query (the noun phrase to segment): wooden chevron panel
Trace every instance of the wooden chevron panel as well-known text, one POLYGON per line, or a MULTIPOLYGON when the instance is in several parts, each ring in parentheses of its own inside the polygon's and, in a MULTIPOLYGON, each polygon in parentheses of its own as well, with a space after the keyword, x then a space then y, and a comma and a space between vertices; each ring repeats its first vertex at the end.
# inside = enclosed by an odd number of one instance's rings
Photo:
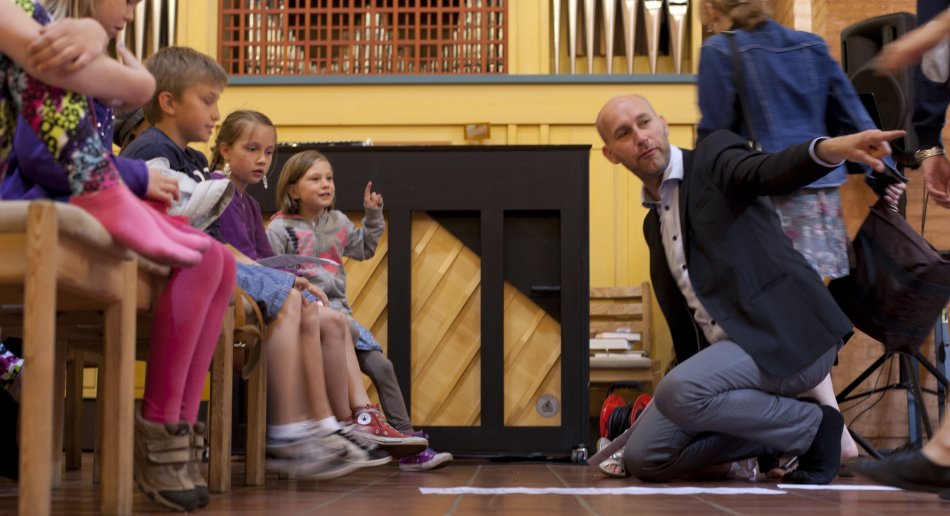
POLYGON ((412 417, 415 424, 466 426, 478 425, 480 418, 480 392, 481 386, 480 337, 481 315, 480 278, 481 270, 479 257, 427 215, 417 212, 413 217, 412 242, 412 293, 411 297, 412 331, 412 417))
MULTIPOLYGON (((412 366, 411 417, 414 425, 475 426, 480 424, 481 339, 480 288, 481 265, 479 257, 425 213, 414 213, 412 223, 412 366)), ((505 424, 512 426, 558 426, 562 423, 559 411, 551 417, 542 417, 535 408, 540 397, 549 393, 559 404, 561 400, 560 325, 516 289, 505 283, 505 424)), ((387 349, 387 320, 388 242, 385 233, 373 258, 363 262, 347 259, 348 295, 356 319, 372 330, 378 341, 387 349)), ((367 377, 366 386, 371 398, 376 400, 376 393, 367 377)), ((363 214, 355 213, 350 216, 357 223, 363 214)))
MULTIPOLYGON (((385 354, 388 348, 387 313, 388 285, 388 232, 384 232, 380 239, 375 255, 368 260, 360 261, 344 257, 343 261, 347 274, 347 296, 355 319, 370 330, 381 345, 385 354)), ((363 375, 364 384, 371 401, 378 404, 379 400, 375 387, 369 378, 363 375)), ((354 224, 359 225, 364 213, 350 213, 349 215, 354 224)))
POLYGON ((561 335, 560 326, 556 321, 518 290, 505 283, 505 346, 505 425, 510 426, 559 426, 561 422, 560 411, 549 417, 543 417, 536 408, 539 398, 545 394, 555 397, 559 406, 561 401, 561 335))

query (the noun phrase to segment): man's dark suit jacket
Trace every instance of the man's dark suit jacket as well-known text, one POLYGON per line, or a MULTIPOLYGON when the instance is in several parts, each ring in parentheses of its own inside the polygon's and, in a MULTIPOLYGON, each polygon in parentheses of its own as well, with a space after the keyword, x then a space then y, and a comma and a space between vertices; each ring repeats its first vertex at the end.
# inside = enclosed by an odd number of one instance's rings
MULTIPOLYGON (((766 196, 791 193, 825 175, 832 169, 815 163, 808 151, 810 141, 771 155, 750 152, 744 140, 729 131, 717 131, 702 140, 693 151, 683 151, 684 176, 679 191, 683 241, 690 281, 703 305, 734 342, 747 352, 764 371, 783 378, 811 364, 827 351, 850 336, 853 325, 838 307, 818 275, 792 246, 782 230, 780 221, 766 196)), ((644 222, 644 233, 650 249, 651 277, 659 304, 670 326, 677 359, 680 363, 696 353, 706 342, 670 272, 664 252, 657 213, 651 209, 644 222)))

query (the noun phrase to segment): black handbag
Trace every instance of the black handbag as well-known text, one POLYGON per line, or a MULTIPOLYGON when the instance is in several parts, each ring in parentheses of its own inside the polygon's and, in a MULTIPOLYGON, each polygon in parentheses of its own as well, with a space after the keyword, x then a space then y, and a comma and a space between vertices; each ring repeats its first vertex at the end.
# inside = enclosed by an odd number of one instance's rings
POLYGON ((897 213, 889 208, 884 200, 879 200, 871 209, 853 242, 855 265, 848 276, 830 281, 829 289, 839 305, 857 328, 883 344, 886 350, 913 354, 926 338, 939 315, 950 299, 950 252, 936 250, 897 213))

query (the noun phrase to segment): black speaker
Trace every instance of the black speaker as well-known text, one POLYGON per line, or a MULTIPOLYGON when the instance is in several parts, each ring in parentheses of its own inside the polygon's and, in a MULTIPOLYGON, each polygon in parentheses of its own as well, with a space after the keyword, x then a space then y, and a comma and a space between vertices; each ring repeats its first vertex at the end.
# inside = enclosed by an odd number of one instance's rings
POLYGON ((916 27, 916 15, 904 12, 880 16, 859 22, 842 30, 841 34, 842 66, 858 93, 872 97, 874 101, 869 108, 869 114, 883 130, 904 129, 908 133, 906 137, 891 143, 897 163, 908 164, 913 163, 913 153, 917 148, 917 138, 913 131, 912 120, 914 108, 914 68, 906 68, 893 76, 877 74, 873 69, 873 60, 883 47, 916 27), (876 105, 877 114, 873 112, 876 105))

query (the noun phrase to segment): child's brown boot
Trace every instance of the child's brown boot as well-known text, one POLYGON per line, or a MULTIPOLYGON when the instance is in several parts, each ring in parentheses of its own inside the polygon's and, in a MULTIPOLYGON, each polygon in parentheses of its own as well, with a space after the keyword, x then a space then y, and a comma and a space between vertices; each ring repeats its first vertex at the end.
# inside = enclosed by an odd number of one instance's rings
POLYGON ((206 438, 205 436, 206 426, 204 422, 198 421, 191 429, 191 450, 192 456, 187 466, 188 476, 194 485, 197 499, 198 507, 205 507, 210 502, 210 496, 207 483, 201 473, 200 468, 205 448, 206 438))
POLYGON ((192 455, 189 425, 156 423, 145 420, 140 411, 136 411, 135 424, 134 473, 135 482, 150 498, 164 506, 179 511, 191 511, 199 506, 194 483, 189 479, 188 464, 192 455))

